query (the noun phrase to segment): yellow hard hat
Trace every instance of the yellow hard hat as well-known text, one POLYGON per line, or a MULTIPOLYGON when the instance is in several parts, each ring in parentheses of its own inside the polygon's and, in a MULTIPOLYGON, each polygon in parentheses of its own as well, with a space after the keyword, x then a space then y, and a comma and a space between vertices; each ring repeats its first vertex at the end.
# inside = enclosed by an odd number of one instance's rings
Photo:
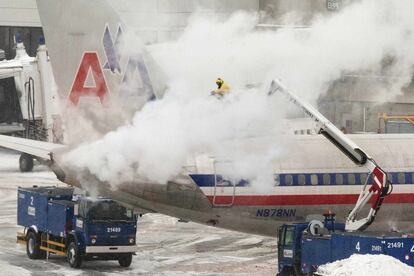
POLYGON ((217 78, 216 83, 217 85, 225 83, 224 82, 221 78, 217 78))

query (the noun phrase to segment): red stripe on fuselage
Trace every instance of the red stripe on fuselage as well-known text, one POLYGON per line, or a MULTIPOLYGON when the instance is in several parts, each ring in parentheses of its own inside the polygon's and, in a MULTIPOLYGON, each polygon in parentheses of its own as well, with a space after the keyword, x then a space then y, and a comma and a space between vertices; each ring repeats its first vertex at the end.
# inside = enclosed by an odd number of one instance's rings
MULTIPOLYGON (((325 195, 272 195, 268 196, 262 195, 249 195, 235 196, 234 199, 233 205, 238 206, 268 206, 291 205, 327 205, 350 204, 355 204, 358 198, 358 195, 352 194, 327 194, 325 195)), ((414 203, 414 193, 404 194, 392 194, 385 197, 384 202, 385 204, 390 203, 414 203)), ((229 204, 233 201, 232 196, 216 196, 214 200, 214 204, 229 204)), ((207 196, 210 202, 213 202, 214 196, 207 196)))

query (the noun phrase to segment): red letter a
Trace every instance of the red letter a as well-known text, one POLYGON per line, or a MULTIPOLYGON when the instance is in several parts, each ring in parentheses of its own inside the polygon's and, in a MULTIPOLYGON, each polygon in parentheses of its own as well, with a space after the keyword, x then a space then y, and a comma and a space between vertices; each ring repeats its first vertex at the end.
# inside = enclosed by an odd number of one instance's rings
POLYGON ((74 104, 77 105, 80 97, 85 96, 96 96, 100 98, 101 103, 103 103, 108 91, 107 85, 104 77, 98 57, 97 52, 84 52, 79 68, 77 73, 69 96, 69 100, 74 104), (90 69, 95 83, 95 87, 85 87, 86 78, 90 69))

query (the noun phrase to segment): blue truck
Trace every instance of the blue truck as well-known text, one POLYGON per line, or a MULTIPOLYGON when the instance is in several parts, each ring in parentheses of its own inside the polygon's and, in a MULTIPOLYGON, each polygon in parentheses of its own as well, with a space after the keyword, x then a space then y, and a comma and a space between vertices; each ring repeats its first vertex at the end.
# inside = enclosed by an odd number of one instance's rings
POLYGON ((278 276, 303 275, 313 275, 319 266, 328 263, 347 258, 354 254, 382 254, 391 256, 410 266, 414 266, 414 236, 407 234, 395 232, 390 233, 368 232, 345 232, 345 224, 335 223, 334 213, 326 216, 324 222, 314 223, 295 223, 282 225, 279 229, 278 250, 278 276))
POLYGON ((121 267, 129 267, 132 261, 132 256, 137 250, 136 242, 137 218, 131 210, 108 198, 100 198, 94 199, 86 196, 74 195, 74 189, 67 187, 35 187, 29 188, 18 188, 17 224, 24 227, 24 231, 17 234, 17 241, 26 244, 26 251, 29 258, 34 259, 44 259, 51 253, 66 256, 71 267, 79 268, 84 260, 118 260, 121 267))

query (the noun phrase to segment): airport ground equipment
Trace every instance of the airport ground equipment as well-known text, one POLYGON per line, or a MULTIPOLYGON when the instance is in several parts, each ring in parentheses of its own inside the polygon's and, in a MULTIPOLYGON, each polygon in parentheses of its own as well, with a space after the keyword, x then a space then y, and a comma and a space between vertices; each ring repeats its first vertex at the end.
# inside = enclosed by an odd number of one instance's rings
POLYGON ((414 235, 403 234, 395 232, 391 233, 365 232, 346 232, 344 224, 335 223, 335 219, 334 214, 327 214, 323 224, 313 222, 309 223, 304 223, 284 224, 279 228, 278 253, 278 276, 286 276, 313 275, 319 266, 328 263, 347 258, 354 254, 381 254, 391 256, 410 266, 414 266, 414 235))
POLYGON ((317 133, 321 134, 340 150, 358 166, 366 168, 369 173, 366 181, 354 207, 349 214, 346 220, 345 229, 348 231, 361 231, 367 228, 374 221, 386 195, 388 195, 392 190, 386 174, 377 164, 373 158, 369 156, 366 152, 352 141, 333 124, 317 110, 313 106, 297 97, 293 92, 288 89, 278 80, 272 80, 268 95, 271 96, 278 92, 286 96, 290 101, 301 109, 310 118, 315 121, 317 128, 317 133), (358 218, 358 216, 367 203, 371 203, 371 207, 366 217, 358 218), (368 187, 368 182, 371 185, 368 187))
POLYGON ((382 133, 414 133, 414 115, 392 115, 385 113, 381 113, 383 114, 379 114, 378 132, 382 133))
POLYGON ((41 187, 18 188, 17 224, 24 227, 23 233, 18 233, 17 241, 26 244, 27 254, 30 259, 40 259, 45 258, 51 253, 66 256, 71 267, 80 267, 83 260, 117 260, 121 266, 128 267, 131 263, 133 254, 137 251, 136 240, 137 220, 132 210, 126 208, 113 200, 106 198, 93 199, 89 197, 74 195, 73 188, 41 187))
MULTIPOLYGON (((63 143, 63 133, 61 117, 60 100, 52 71, 51 64, 47 52, 47 48, 43 37, 39 38, 39 44, 36 57, 32 57, 28 55, 20 35, 17 34, 15 38, 16 44, 16 55, 14 59, 0 61, 0 88, 10 98, 7 105, 2 107, 4 112, 0 112, 0 133, 36 140, 58 143, 63 143), (15 115, 7 115, 6 109, 15 115)), ((20 157, 19 162, 21 172, 31 171, 33 167, 33 156, 28 154, 23 153, 20 157)), ((41 162, 45 160, 37 159, 41 162)))

